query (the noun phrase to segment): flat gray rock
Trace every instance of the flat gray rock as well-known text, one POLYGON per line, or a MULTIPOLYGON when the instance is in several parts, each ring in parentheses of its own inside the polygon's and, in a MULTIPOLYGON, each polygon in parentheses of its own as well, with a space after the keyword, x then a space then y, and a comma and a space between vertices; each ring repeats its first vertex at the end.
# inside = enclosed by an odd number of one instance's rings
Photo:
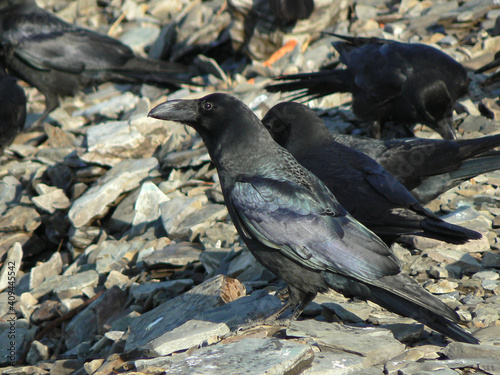
POLYGON ((7 210, 8 211, 0 216, 0 232, 12 232, 17 231, 32 232, 38 228, 41 224, 41 216, 34 207, 17 205, 7 210))
POLYGON ((156 249, 146 249, 140 252, 137 261, 137 265, 141 267, 145 266, 149 267, 170 266, 184 266, 200 259, 201 250, 200 246, 189 242, 181 242, 177 243, 173 242, 160 250, 156 249))
POLYGON ((169 295, 175 296, 188 289, 194 285, 193 280, 189 279, 179 279, 175 280, 169 280, 161 282, 153 282, 134 285, 130 288, 130 294, 133 298, 137 300, 142 301, 146 299, 154 293, 158 291, 166 291, 169 295))
POLYGON ((164 202, 160 205, 162 225, 170 239, 186 239, 186 232, 181 223, 192 214, 201 209, 209 201, 205 195, 199 195, 194 197, 181 196, 179 197, 173 198, 169 201, 164 202))
POLYGON ((196 318, 206 311, 236 299, 244 295, 239 286, 239 282, 221 275, 218 275, 193 288, 187 292, 166 302, 136 319, 132 322, 130 334, 127 339, 125 350, 130 351, 141 348, 164 333, 168 332, 181 325, 187 321, 196 318))
POLYGON ((140 249, 147 245, 147 241, 137 238, 131 241, 104 241, 88 254, 88 263, 96 265, 96 271, 100 273, 107 273, 113 270, 122 270, 127 267, 140 249))
POLYGON ((53 293, 58 296, 59 299, 71 298, 72 297, 82 295, 85 288, 92 288, 98 285, 99 279, 99 275, 96 271, 92 270, 88 270, 71 276, 64 276, 59 282, 56 288, 53 289, 53 293))
POLYGON ((148 177, 151 172, 159 167, 157 158, 146 158, 144 159, 131 159, 122 161, 110 170, 96 182, 96 184, 89 189, 73 203, 68 213, 68 217, 74 226, 78 228, 90 223, 92 219, 102 216, 107 210, 108 206, 116 200, 118 196, 137 187, 144 178, 148 177))
POLYGON ((12 290, 15 290, 15 283, 17 274, 21 266, 22 259, 23 255, 23 250, 21 244, 15 243, 13 247, 7 252, 7 256, 0 270, 0 293, 10 286, 9 285, 13 286, 12 290))
POLYGON ((55 252, 47 261, 36 266, 31 269, 29 279, 29 288, 30 290, 39 286, 44 280, 50 276, 59 275, 62 271, 63 265, 61 256, 59 252, 55 252))
POLYGON ((225 323, 216 323, 199 320, 190 320, 169 332, 167 332, 148 343, 144 348, 144 352, 153 357, 167 355, 177 351, 184 350, 195 346, 199 346, 205 342, 212 343, 216 342, 224 335, 231 331, 225 323))
POLYGON ((140 233, 141 229, 147 225, 147 224, 156 220, 160 217, 160 204, 170 199, 153 183, 147 180, 141 187, 136 201, 134 207, 135 214, 132 221, 132 233, 140 233))
POLYGON ((314 357, 314 353, 309 346, 288 340, 282 340, 275 338, 256 339, 250 338, 234 343, 214 345, 197 350, 190 356, 186 360, 172 363, 169 368, 165 370, 164 374, 181 374, 185 375, 192 374, 213 374, 224 369, 229 370, 231 374, 260 375, 269 374, 278 375, 296 373, 309 366, 314 357))
POLYGON ((62 189, 58 189, 56 188, 47 193, 31 198, 36 207, 52 215, 57 210, 63 210, 70 207, 71 203, 68 197, 67 197, 62 189))
POLYGON ((14 366, 23 354, 27 344, 25 341, 27 338, 29 326, 29 322, 25 319, 18 319, 12 316, 14 320, 12 321, 8 319, 6 322, 0 322, 0 365, 10 365, 14 366), (15 325, 11 323, 15 321, 15 325))
POLYGON ((447 356, 450 359, 471 358, 500 359, 500 347, 495 346, 491 345, 479 345, 469 344, 457 342, 451 342, 447 347, 442 350, 443 354, 447 356))
POLYGON ((405 350, 405 346, 393 337, 392 332, 388 330, 379 328, 360 328, 333 323, 329 323, 312 320, 305 320, 303 321, 295 321, 287 328, 287 335, 291 336, 306 337, 312 337, 315 341, 334 348, 361 355, 365 357, 363 364, 366 367, 382 363, 400 354, 405 350))
POLYGON ((304 370, 300 375, 348 375, 365 368, 363 363, 365 359, 363 356, 345 352, 335 352, 323 351, 325 352, 316 353, 311 367, 304 370))

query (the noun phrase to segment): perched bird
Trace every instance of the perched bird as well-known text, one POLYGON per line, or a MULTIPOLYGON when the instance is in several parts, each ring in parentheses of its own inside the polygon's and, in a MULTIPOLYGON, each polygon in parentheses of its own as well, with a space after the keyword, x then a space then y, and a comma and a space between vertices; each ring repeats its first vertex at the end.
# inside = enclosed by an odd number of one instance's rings
POLYGON ((26 117, 26 99, 25 94, 22 88, 18 86, 15 78, 7 74, 4 69, 0 68, 0 155, 3 154, 5 148, 12 142, 15 137, 23 128, 26 117))
POLYGON ((310 16, 314 9, 314 0, 269 0, 271 10, 277 18, 288 24, 302 19, 306 19, 310 16))
POLYGON ((331 288, 346 295, 369 299, 394 312, 417 319, 432 328, 458 341, 477 343, 476 339, 457 325, 458 315, 449 307, 428 293, 413 280, 402 274, 397 258, 379 238, 347 213, 324 184, 315 176, 296 161, 290 153, 276 143, 256 116, 242 101, 225 94, 212 94, 196 100, 174 100, 163 103, 151 110, 149 117, 179 122, 191 126, 200 134, 217 169, 224 198, 231 218, 245 244, 260 263, 287 283, 290 297, 288 303, 273 316, 278 315, 293 307, 292 319, 296 318, 318 293, 331 288))
POLYGON ((436 215, 422 206, 400 182, 373 159, 365 154, 335 141, 324 124, 311 109, 297 103, 282 103, 272 108, 262 121, 269 130, 275 141, 286 149, 306 168, 319 177, 334 194, 341 205, 357 220, 388 242, 392 242, 401 235, 419 235, 457 244, 464 243, 471 239, 481 238, 481 234, 465 228, 445 222, 436 215), (290 112, 282 107, 300 107, 297 117, 290 112), (290 116, 279 119, 272 113, 284 113, 290 116), (318 120, 313 122, 307 120, 307 116, 313 116, 318 120), (302 116, 302 112, 307 112, 306 116, 302 116))
POLYGON ((41 124, 52 110, 59 106, 59 97, 72 96, 84 88, 109 81, 119 83, 145 83, 168 87, 182 83, 189 83, 189 79, 176 77, 173 73, 184 73, 187 68, 174 63, 164 62, 136 56, 130 48, 116 39, 68 23, 53 14, 38 7, 34 0, 0 0, 0 62, 9 72, 36 87, 45 97, 46 107, 42 117, 36 121, 41 124))
POLYGON ((474 139, 462 139, 454 141, 416 138, 381 140, 366 137, 338 134, 332 134, 326 127, 321 119, 308 107, 302 104, 293 102, 283 102, 273 107, 266 115, 263 121, 267 127, 271 129, 280 144, 298 141, 294 148, 313 148, 320 144, 329 140, 335 141, 365 154, 372 158, 395 177, 422 203, 426 203, 453 187, 465 181, 478 175, 500 169, 500 152, 496 151, 489 152, 494 148, 500 146, 500 134, 474 139), (298 127, 301 123, 303 134, 292 138, 289 127, 298 127))
MULTIPOLYGON (((333 34, 345 41, 332 43, 340 55, 340 61, 346 65, 346 69, 327 70, 314 73, 303 73, 279 77, 278 80, 287 82, 267 86, 267 90, 273 92, 282 92, 299 91, 295 98, 317 98, 337 92, 352 92, 352 110, 362 121, 371 121, 381 128, 385 122, 392 121, 411 126, 417 123, 425 124, 434 129, 445 139, 452 139, 456 138, 452 122, 453 107, 457 99, 468 92, 469 79, 464 67, 446 54, 428 45, 403 43, 376 38, 355 38, 333 34)), ((375 135, 380 135, 380 128, 376 128, 375 135)))

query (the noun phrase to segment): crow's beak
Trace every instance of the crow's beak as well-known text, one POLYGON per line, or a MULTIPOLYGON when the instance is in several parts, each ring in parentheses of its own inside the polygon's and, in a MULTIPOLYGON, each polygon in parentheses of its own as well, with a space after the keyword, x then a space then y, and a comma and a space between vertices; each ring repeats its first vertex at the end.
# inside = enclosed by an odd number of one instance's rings
POLYGON ((437 125, 436 130, 443 138, 443 139, 450 140, 455 140, 456 138, 456 133, 453 127, 453 119, 454 118, 451 117, 447 118, 442 119, 444 120, 439 121, 437 125))
POLYGON ((196 101, 192 100, 172 100, 166 102, 159 105, 154 108, 149 112, 148 117, 164 120, 175 121, 189 124, 195 122, 197 118, 197 106, 196 101))

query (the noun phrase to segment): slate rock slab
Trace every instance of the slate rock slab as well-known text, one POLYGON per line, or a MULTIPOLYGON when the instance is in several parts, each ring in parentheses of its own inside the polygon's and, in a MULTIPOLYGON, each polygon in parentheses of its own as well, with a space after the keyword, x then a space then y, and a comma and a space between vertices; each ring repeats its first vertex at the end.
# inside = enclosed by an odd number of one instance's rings
POLYGON ((183 361, 171 364, 169 369, 165 370, 164 374, 181 374, 185 375, 192 374, 213 374, 219 372, 226 372, 229 368, 231 374, 259 375, 268 374, 278 375, 283 374, 299 373, 310 365, 314 357, 314 353, 309 346, 288 340, 282 340, 275 338, 258 339, 254 338, 249 338, 236 343, 215 345, 199 349, 183 361))
POLYGON ((107 210, 108 205, 115 201, 122 193, 132 190, 138 186, 142 180, 149 176, 150 172, 158 168, 158 161, 155 157, 145 159, 135 159, 125 160, 119 163, 100 178, 94 186, 89 189, 73 203, 68 213, 68 216, 73 225, 78 228, 90 223, 91 220, 104 214, 107 210))
POLYGON ((352 353, 361 355, 365 357, 363 364, 365 367, 380 364, 400 354, 405 350, 405 346, 393 337, 392 333, 388 330, 377 328, 361 328, 333 323, 329 323, 312 320, 294 321, 286 331, 288 336, 305 337, 312 337, 318 342, 336 349, 340 349, 352 353))
POLYGON ((125 351, 130 351, 138 349, 144 346, 154 339, 206 311, 242 297, 245 293, 238 281, 221 275, 217 275, 190 290, 182 295, 176 297, 149 311, 133 321, 131 325, 131 331, 126 343, 125 351))
POLYGON ((190 320, 182 325, 162 335, 146 345, 144 349, 148 351, 150 356, 159 356, 171 354, 171 353, 200 345, 207 341, 215 342, 224 335, 230 332, 229 327, 224 323, 216 323, 199 320, 190 320))

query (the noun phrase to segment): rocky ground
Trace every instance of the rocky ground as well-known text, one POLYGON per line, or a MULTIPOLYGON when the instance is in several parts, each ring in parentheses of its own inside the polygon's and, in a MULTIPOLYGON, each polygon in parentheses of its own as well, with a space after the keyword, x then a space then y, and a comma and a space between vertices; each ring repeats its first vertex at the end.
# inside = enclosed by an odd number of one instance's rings
MULTIPOLYGON (((483 232, 484 239, 459 246, 418 238, 407 238, 392 247, 410 274, 431 292, 458 311, 468 329, 482 342, 479 346, 451 342, 414 321, 391 314, 376 305, 331 294, 318 296, 298 320, 287 327, 259 325, 258 320, 280 306, 281 301, 274 293, 284 285, 255 261, 238 237, 224 206, 217 176, 200 138, 190 128, 145 117, 151 107, 167 99, 200 97, 215 90, 231 93, 245 102, 260 116, 283 98, 262 89, 275 74, 310 71, 336 59, 329 36, 317 33, 325 28, 341 33, 381 36, 405 41, 429 43, 443 50, 471 69, 471 94, 458 103, 455 115, 459 137, 471 138, 500 132, 499 83, 480 84, 492 73, 474 74, 472 70, 492 60, 500 45, 500 4, 496 1, 401 0, 316 1, 318 10, 310 20, 277 29, 269 28, 269 12, 256 19, 252 38, 239 55, 232 50, 241 46, 241 15, 221 0, 83 1, 45 0, 38 3, 70 21, 117 37, 139 52, 188 63, 206 87, 189 87, 170 94, 150 86, 135 87, 106 84, 65 101, 44 126, 21 133, 0 159, 0 365, 2 374, 365 374, 500 374, 500 171, 474 178, 433 201, 427 206, 450 221, 483 232), (271 54, 284 45, 288 46, 280 59, 271 54), (14 287, 8 283, 9 272, 16 274, 14 287)), ((310 103, 335 132, 365 134, 365 128, 350 111, 349 94, 336 94, 310 103)), ((43 96, 25 84, 31 123, 43 110, 43 96)), ((424 127, 417 127, 417 137, 439 137, 424 127)), ((246 5, 241 0, 229 2, 234 6, 246 5)))

